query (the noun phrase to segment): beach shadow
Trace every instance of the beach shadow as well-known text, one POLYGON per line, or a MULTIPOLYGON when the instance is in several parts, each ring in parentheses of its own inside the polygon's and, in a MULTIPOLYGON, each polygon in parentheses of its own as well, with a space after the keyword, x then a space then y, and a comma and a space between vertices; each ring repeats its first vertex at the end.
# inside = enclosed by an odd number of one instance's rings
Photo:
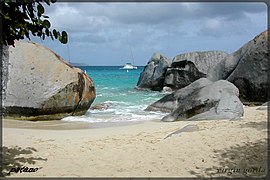
MULTIPOLYGON (((47 161, 47 159, 46 158, 36 157, 32 156, 33 153, 38 151, 34 148, 28 147, 24 149, 18 146, 12 147, 7 147, 3 146, 2 149, 1 153, 2 159, 2 168, 1 166, 2 174, 0 175, 4 176, 8 176, 10 174, 8 174, 12 168, 16 168, 20 167, 21 168, 28 165, 28 164, 32 165, 36 164, 37 161, 47 161)), ((36 168, 38 167, 33 167, 36 168)))
MULTIPOLYGON (((261 140, 254 143, 247 143, 242 146, 238 145, 230 147, 229 149, 219 150, 214 150, 214 154, 219 164, 218 166, 209 167, 204 169, 205 177, 212 177, 237 178, 235 177, 242 178, 246 178, 265 177, 267 174, 267 164, 268 156, 267 139, 261 140)), ((189 172, 197 177, 203 178, 200 172, 191 171, 189 172)))
POLYGON ((263 130, 267 130, 268 126, 267 122, 263 121, 261 122, 249 122, 242 125, 242 127, 247 128, 245 127, 250 128, 255 128, 255 129, 260 131, 263 130))

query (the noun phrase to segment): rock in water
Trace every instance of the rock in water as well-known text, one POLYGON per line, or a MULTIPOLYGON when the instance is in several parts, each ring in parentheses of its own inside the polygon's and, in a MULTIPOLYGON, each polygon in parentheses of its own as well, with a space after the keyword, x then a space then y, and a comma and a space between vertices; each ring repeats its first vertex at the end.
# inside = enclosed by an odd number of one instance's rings
POLYGON ((172 63, 172 64, 175 63, 183 61, 189 61, 193 62, 196 67, 201 73, 208 74, 209 71, 219 63, 222 59, 228 55, 226 52, 220 51, 203 51, 201 52, 193 52, 181 54, 173 58, 172 63))
POLYGON ((167 112, 172 112, 161 120, 168 122, 172 121, 183 120, 224 119, 236 119, 242 116, 244 112, 243 105, 238 97, 239 93, 238 89, 231 83, 225 80, 217 81, 213 83, 205 78, 201 78, 188 86, 179 90, 178 90, 171 94, 164 97, 160 100, 149 106, 146 110, 161 110, 167 112))
POLYGON ((15 45, 15 48, 11 46, 5 50, 8 52, 3 53, 3 61, 8 63, 8 71, 2 76, 7 77, 7 81, 3 84, 5 95, 3 98, 4 116, 7 116, 20 119, 39 120, 60 119, 66 116, 73 115, 82 115, 87 111, 94 100, 96 96, 95 88, 92 79, 81 70, 72 66, 64 61, 62 58, 49 49, 38 44, 18 41, 15 45))
POLYGON ((165 87, 169 87, 172 89, 180 89, 190 84, 198 79, 205 77, 206 77, 206 74, 200 72, 195 66, 193 62, 185 60, 181 61, 175 62, 173 62, 170 68, 168 68, 166 73, 165 76, 164 85, 165 87))
POLYGON ((235 52, 227 56, 208 73, 207 78, 213 81, 216 81, 221 79, 225 79, 231 82, 237 86, 240 92, 240 99, 244 102, 263 102, 268 101, 267 97, 268 93, 268 73, 269 69, 268 65, 269 55, 269 42, 268 35, 269 31, 267 30, 257 36, 252 40, 247 43, 235 52))
POLYGON ((99 103, 101 104, 97 104, 91 107, 90 109, 95 110, 104 110, 109 109, 112 105, 112 103, 99 103))
POLYGON ((161 91, 163 87, 165 75, 166 71, 168 66, 170 66, 170 62, 169 59, 162 55, 158 53, 154 53, 153 55, 146 66, 145 66, 143 71, 141 72, 140 77, 137 83, 137 87, 140 88, 145 88, 153 90, 161 91))

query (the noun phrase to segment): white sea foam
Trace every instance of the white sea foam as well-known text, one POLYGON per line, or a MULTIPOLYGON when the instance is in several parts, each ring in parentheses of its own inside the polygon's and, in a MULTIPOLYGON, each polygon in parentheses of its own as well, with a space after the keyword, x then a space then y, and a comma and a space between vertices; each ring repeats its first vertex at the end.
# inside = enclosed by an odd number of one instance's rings
POLYGON ((95 100, 94 105, 99 104, 107 104, 106 107, 108 109, 89 109, 84 116, 72 116, 64 118, 63 121, 80 121, 93 123, 100 122, 117 122, 136 121, 140 121, 155 120, 160 119, 166 115, 165 113, 144 111, 146 107, 162 97, 163 96, 160 92, 146 91, 141 91, 134 88, 135 87, 141 71, 142 69, 135 70, 129 73, 124 72, 118 68, 114 69, 110 67, 95 67, 95 68, 87 70, 95 82, 97 95, 95 100))
POLYGON ((143 107, 141 110, 142 105, 138 106, 132 106, 124 109, 120 109, 112 108, 104 110, 93 110, 89 111, 86 115, 82 116, 70 116, 63 119, 61 120, 66 121, 77 121, 93 123, 102 122, 118 122, 137 121, 141 121, 158 120, 165 116, 166 114, 167 113, 155 112, 148 112, 143 110, 143 107))

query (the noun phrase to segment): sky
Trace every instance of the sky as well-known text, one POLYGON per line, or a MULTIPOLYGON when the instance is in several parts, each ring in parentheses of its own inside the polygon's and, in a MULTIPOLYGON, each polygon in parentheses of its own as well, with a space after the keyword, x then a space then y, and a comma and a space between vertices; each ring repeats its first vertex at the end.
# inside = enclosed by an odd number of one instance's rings
POLYGON ((172 60, 176 55, 189 52, 200 51, 220 50, 228 53, 232 53, 259 34, 267 29, 267 5, 263 3, 180 3, 115 3, 100 3, 86 2, 75 3, 57 2, 49 6, 44 5, 46 10, 44 14, 48 15, 53 28, 61 31, 64 30, 69 34, 69 41, 67 45, 63 45, 59 41, 48 38, 44 41, 40 39, 31 39, 34 41, 48 47, 68 61, 79 63, 85 63, 92 66, 96 66, 123 65, 128 62, 132 62, 132 54, 136 65, 145 66, 155 51, 158 52, 172 60))

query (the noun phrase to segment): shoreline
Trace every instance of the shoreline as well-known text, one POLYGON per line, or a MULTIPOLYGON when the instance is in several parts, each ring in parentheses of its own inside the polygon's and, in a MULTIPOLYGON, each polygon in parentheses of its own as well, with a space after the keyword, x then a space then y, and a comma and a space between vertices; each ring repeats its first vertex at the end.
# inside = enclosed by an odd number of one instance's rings
POLYGON ((145 121, 141 123, 116 125, 112 127, 101 127, 86 126, 85 123, 75 123, 73 122, 63 123, 54 122, 41 124, 34 122, 28 124, 36 124, 29 128, 26 128, 8 120, 3 120, 3 144, 4 150, 3 161, 11 164, 3 166, 5 174, 13 167, 22 166, 38 168, 38 171, 30 173, 11 173, 10 177, 248 177, 264 177, 267 173, 267 110, 255 110, 259 107, 245 107, 245 113, 243 118, 234 121, 226 120, 184 121, 173 122, 145 121), (253 167, 260 168, 260 172, 254 170, 250 171, 245 174, 246 170, 253 167), (241 172, 237 171, 232 168, 240 169, 241 172), (176 131, 180 132, 173 134, 176 131))
POLYGON ((47 121, 29 121, 23 120, 7 119, 7 118, 2 120, 3 124, 3 127, 8 128, 29 129, 50 130, 72 130, 89 129, 106 128, 122 126, 128 126, 137 124, 144 123, 144 121, 138 121, 118 122, 98 122, 90 123, 92 122, 72 121, 53 120, 47 121))

